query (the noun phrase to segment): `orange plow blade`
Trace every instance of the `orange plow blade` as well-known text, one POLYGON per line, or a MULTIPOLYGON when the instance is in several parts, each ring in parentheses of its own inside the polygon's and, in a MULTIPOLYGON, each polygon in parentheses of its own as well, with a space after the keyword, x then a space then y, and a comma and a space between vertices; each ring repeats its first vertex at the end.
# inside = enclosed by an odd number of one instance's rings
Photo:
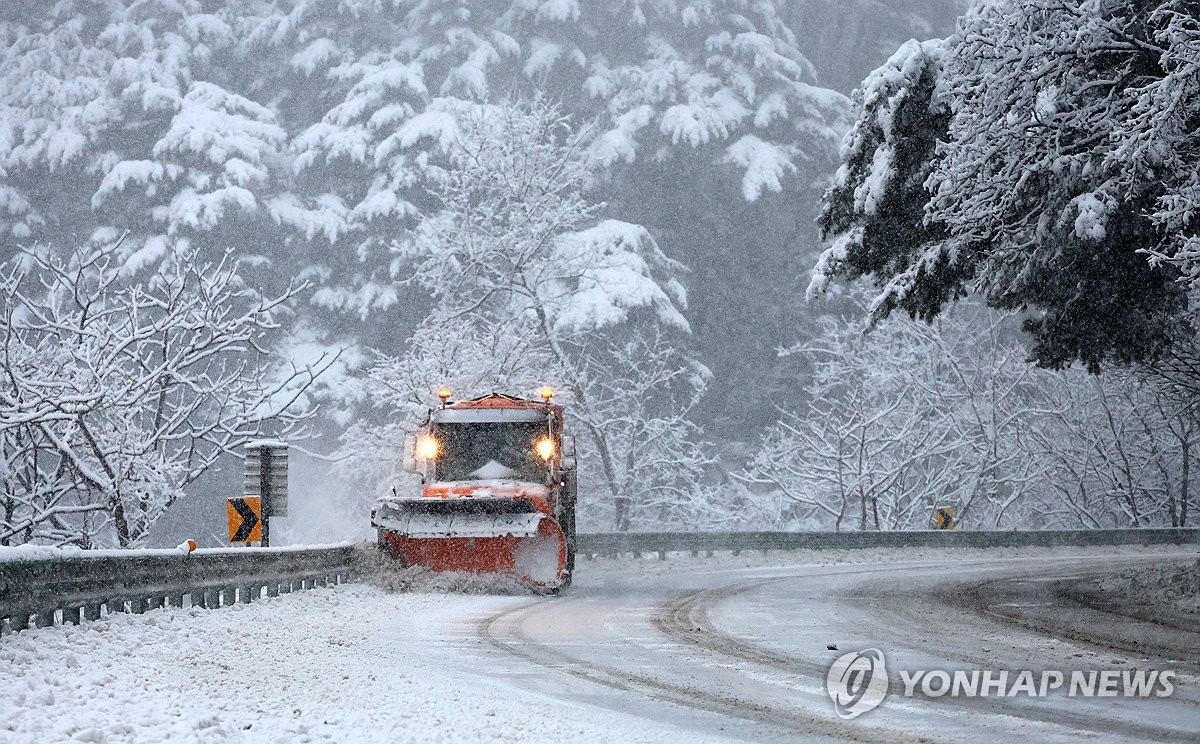
POLYGON ((452 571, 479 574, 496 574, 513 576, 536 588, 555 588, 564 580, 567 551, 566 539, 559 524, 552 518, 544 517, 537 521, 536 530, 531 535, 512 536, 434 537, 425 532, 418 536, 404 535, 384 528, 380 530, 381 544, 388 552, 412 566, 422 566, 434 571, 452 571))

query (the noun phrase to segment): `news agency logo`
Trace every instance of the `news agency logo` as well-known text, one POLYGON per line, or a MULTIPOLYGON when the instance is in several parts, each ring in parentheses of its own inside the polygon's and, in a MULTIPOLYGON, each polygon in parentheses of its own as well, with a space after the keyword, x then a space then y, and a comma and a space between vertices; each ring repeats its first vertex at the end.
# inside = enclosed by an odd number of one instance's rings
POLYGON ((840 717, 847 720, 853 719, 879 706, 888 693, 888 678, 884 654, 880 650, 872 648, 842 655, 834 661, 827 673, 826 689, 834 704, 835 710, 840 717))
MULTIPOLYGON (((1174 670, 1133 669, 1083 670, 934 670, 898 671, 904 689, 896 692, 904 697, 933 700, 943 697, 993 697, 997 698, 1046 697, 1057 694, 1070 698, 1085 697, 1166 698, 1174 694, 1178 672, 1174 670)), ((827 673, 826 688, 838 716, 848 721, 878 707, 888 694, 889 680, 884 655, 880 650, 873 648, 841 655, 833 663, 827 673)))

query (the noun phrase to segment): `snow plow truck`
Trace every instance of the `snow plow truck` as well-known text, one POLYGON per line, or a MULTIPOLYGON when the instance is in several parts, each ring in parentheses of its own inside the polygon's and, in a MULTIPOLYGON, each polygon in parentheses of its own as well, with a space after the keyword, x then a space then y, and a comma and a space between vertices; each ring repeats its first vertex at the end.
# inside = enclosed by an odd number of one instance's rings
POLYGON ((439 389, 440 407, 432 410, 418 431, 404 437, 404 469, 421 476, 420 495, 392 493, 376 502, 372 517, 380 548, 406 565, 434 570, 511 576, 535 591, 553 594, 570 583, 574 562, 576 481, 574 438, 564 430, 563 406, 553 403, 554 390, 543 388, 537 401, 496 393, 473 399, 452 401, 449 389, 439 389))

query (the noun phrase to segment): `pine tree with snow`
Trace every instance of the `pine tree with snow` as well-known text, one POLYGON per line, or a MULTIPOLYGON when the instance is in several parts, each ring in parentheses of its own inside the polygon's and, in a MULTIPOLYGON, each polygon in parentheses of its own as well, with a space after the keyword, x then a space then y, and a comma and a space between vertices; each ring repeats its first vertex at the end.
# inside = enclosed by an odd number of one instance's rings
POLYGON ((448 114, 458 105, 546 93, 595 130, 588 148, 606 168, 598 175, 613 216, 648 227, 667 253, 695 268, 688 280, 698 304, 715 310, 697 313, 696 337, 719 368, 750 374, 746 360, 777 345, 781 331, 804 320, 799 303, 777 303, 771 295, 794 292, 794 270, 815 247, 806 218, 796 219, 780 206, 806 196, 828 165, 849 105, 844 96, 822 87, 775 4, 746 0, 640 0, 614 4, 515 0, 497 3, 349 0, 337 3, 273 0, 252 3, 148 2, 84 3, 71 0, 49 6, 23 3, 4 9, 0 78, 0 231, 21 240, 112 241, 125 231, 137 264, 162 258, 165 245, 196 244, 215 257, 230 246, 260 261, 264 286, 295 275, 313 284, 311 325, 330 339, 379 345, 414 328, 424 311, 397 271, 390 249, 428 205, 426 165, 441 154, 448 114), (738 328, 715 308, 734 302, 763 320, 738 328))
POLYGON ((1156 358, 1178 334, 1195 334, 1186 321, 1186 285, 1195 275, 1193 236, 1196 86, 1200 21, 1191 5, 1170 0, 1117 4, 1093 0, 977 3, 960 21, 957 33, 945 41, 909 45, 864 83, 862 113, 844 149, 844 166, 827 199, 821 223, 833 243, 819 262, 813 289, 819 291, 830 276, 870 275, 881 288, 871 309, 876 320, 897 307, 927 319, 968 291, 981 291, 995 307, 1038 310, 1026 323, 1039 364, 1058 367, 1079 360, 1094 370, 1106 361, 1128 362, 1156 358))

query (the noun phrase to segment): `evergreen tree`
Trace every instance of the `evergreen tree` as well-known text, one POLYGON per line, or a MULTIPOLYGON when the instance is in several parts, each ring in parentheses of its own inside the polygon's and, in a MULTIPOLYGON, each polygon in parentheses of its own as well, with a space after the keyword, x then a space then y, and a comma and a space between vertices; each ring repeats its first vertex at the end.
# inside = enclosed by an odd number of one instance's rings
POLYGON ((844 152, 844 169, 827 197, 821 225, 834 241, 819 262, 812 290, 819 293, 830 276, 870 275, 882 288, 870 309, 876 320, 898 307, 928 319, 966 291, 981 291, 995 307, 1037 311, 1024 325, 1034 339, 1033 354, 1041 364, 1056 367, 1080 360, 1094 370, 1107 360, 1126 362, 1156 358, 1178 333, 1195 333, 1184 321, 1187 281, 1195 281, 1196 127, 1200 113, 1196 69, 1200 59, 1200 18, 1193 4, 1176 0, 1145 0, 1134 3, 1044 1, 977 3, 948 40, 908 46, 864 83, 862 113, 844 152), (908 59, 923 59, 921 74, 904 75, 908 59), (930 142, 930 126, 941 141, 930 142))

